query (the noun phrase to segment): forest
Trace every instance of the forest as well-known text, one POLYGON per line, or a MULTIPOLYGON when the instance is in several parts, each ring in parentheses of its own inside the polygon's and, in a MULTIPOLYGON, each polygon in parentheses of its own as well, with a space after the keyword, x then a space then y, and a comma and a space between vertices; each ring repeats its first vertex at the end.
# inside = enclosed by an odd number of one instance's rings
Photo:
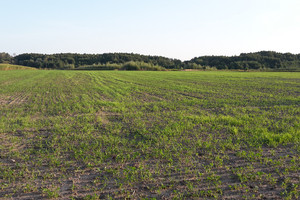
POLYGON ((204 56, 196 57, 190 60, 185 61, 159 56, 142 55, 131 53, 115 53, 93 54, 62 53, 60 54, 48 54, 26 53, 14 56, 12 56, 7 53, 0 53, 0 63, 7 63, 43 69, 76 69, 99 70, 156 70, 187 69, 220 70, 228 69, 233 70, 268 70, 266 69, 284 71, 299 71, 300 67, 300 54, 282 53, 271 51, 259 51, 261 52, 247 53, 242 53, 237 56, 204 56))

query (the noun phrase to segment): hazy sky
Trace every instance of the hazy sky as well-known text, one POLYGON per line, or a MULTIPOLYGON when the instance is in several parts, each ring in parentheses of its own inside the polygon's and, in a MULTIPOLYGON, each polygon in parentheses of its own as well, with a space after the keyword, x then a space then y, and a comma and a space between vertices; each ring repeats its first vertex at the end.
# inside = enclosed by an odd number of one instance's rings
POLYGON ((300 0, 0 0, 0 52, 17 53, 62 53, 66 52, 83 53, 130 52, 148 55, 158 55, 185 60, 204 55, 237 55, 243 52, 251 52, 263 50, 270 50, 282 52, 300 53, 300 0))

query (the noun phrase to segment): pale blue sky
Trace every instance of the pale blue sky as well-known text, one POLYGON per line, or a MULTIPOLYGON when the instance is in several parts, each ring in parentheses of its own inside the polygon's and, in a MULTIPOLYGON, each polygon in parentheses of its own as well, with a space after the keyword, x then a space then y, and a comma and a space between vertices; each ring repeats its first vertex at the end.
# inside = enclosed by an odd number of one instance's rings
POLYGON ((0 0, 0 52, 17 53, 62 53, 66 52, 83 53, 130 52, 148 55, 158 55, 185 60, 204 55, 237 55, 244 52, 251 52, 263 50, 270 50, 282 52, 300 53, 300 0, 0 0))

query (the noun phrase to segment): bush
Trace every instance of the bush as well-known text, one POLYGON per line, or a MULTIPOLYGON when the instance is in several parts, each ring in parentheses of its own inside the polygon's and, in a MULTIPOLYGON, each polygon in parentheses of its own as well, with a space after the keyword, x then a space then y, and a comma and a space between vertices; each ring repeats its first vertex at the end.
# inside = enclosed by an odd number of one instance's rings
MULTIPOLYGON (((81 66, 74 69, 81 70, 134 70, 153 71, 162 71, 166 69, 162 67, 157 65, 153 65, 152 63, 138 62, 131 61, 123 64, 111 63, 101 64, 87 65, 81 66)), ((68 69, 72 69, 70 68, 65 68, 68 69)))
POLYGON ((124 64, 123 65, 122 69, 125 70, 135 70, 152 71, 162 71, 166 69, 162 67, 157 65, 153 65, 152 63, 139 62, 129 61, 131 62, 127 62, 124 64))
POLYGON ((140 70, 140 65, 136 62, 131 61, 126 63, 125 63, 122 68, 124 70, 140 70))
POLYGON ((121 65, 114 63, 107 63, 105 64, 99 64, 89 65, 81 66, 75 69, 82 70, 119 70, 123 67, 121 65))

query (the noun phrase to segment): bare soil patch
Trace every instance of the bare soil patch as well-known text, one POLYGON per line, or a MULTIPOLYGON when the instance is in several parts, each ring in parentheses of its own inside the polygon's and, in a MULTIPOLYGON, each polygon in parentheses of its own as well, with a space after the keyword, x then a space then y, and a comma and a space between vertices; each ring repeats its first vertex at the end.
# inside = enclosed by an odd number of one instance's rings
POLYGON ((26 102, 28 98, 26 95, 22 94, 15 94, 17 95, 9 96, 0 96, 0 105, 15 105, 22 104, 26 102))

